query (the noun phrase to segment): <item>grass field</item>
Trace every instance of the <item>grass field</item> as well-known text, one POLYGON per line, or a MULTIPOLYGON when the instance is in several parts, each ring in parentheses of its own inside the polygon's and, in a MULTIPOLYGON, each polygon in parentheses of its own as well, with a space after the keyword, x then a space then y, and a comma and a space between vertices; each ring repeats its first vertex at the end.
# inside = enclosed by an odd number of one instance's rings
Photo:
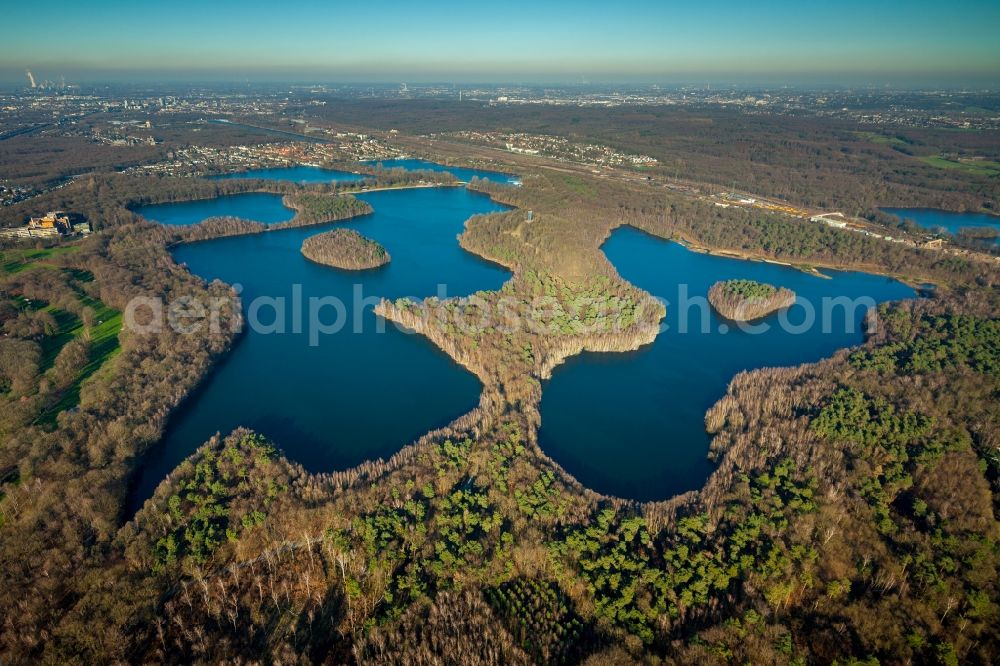
POLYGON ((907 143, 901 139, 895 136, 889 136, 875 132, 860 131, 853 133, 860 139, 865 140, 879 145, 900 146, 908 145, 907 143))
MULTIPOLYGON (((89 359, 70 385, 59 395, 59 399, 39 416, 38 422, 53 424, 58 413, 75 406, 79 403, 81 386, 120 351, 119 336, 122 325, 122 316, 121 312, 88 295, 81 289, 74 287, 75 294, 81 308, 88 307, 94 311, 93 324, 89 330, 78 315, 41 301, 29 301, 21 297, 14 299, 22 308, 47 312, 52 315, 56 323, 56 331, 40 339, 41 353, 38 373, 43 374, 52 368, 59 353, 70 341, 85 335, 89 336, 89 359)), ((0 265, 7 276, 27 270, 61 270, 73 282, 89 282, 94 278, 89 272, 77 269, 60 267, 48 261, 54 257, 76 251, 76 246, 62 246, 54 248, 39 250, 8 250, 0 253, 0 265)))
MULTIPOLYGON (((974 175, 1000 176, 1000 162, 984 160, 967 161, 953 160, 937 155, 927 155, 916 157, 921 161, 936 168, 957 170, 974 175)), ((860 131, 853 133, 857 138, 871 143, 899 148, 910 144, 906 141, 897 136, 892 136, 876 132, 860 131)))
POLYGON ((971 174, 993 176, 1000 175, 1000 163, 987 161, 969 162, 962 162, 950 160, 939 156, 927 156, 918 158, 922 161, 934 167, 946 169, 957 169, 971 174))
POLYGON ((588 198, 592 198, 597 195, 592 186, 585 180, 573 175, 560 175, 559 178, 564 184, 568 188, 574 192, 588 198))
MULTIPOLYGON (((89 332, 90 348, 88 363, 82 368, 73 382, 62 394, 57 402, 39 416, 39 422, 53 424, 58 413, 76 406, 79 402, 81 386, 120 351, 119 335, 122 325, 122 315, 120 311, 109 307, 101 301, 82 294, 80 298, 82 305, 91 307, 94 311, 94 324, 89 332)), ((42 370, 49 369, 59 351, 69 341, 87 333, 87 329, 81 320, 70 313, 62 311, 52 311, 60 325, 59 334, 50 338, 59 345, 51 349, 47 349, 48 345, 43 345, 42 370)))
POLYGON ((53 248, 37 249, 11 249, 0 251, 0 270, 6 275, 15 274, 31 268, 54 268, 55 266, 46 260, 77 251, 78 245, 62 245, 53 248))

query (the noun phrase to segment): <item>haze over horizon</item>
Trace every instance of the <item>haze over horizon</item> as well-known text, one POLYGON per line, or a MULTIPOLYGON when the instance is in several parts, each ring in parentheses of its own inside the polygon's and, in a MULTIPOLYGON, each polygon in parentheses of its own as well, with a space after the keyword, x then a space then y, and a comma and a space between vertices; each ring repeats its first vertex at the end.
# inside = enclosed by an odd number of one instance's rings
POLYGON ((692 3, 631 2, 626 6, 591 2, 535 4, 514 0, 498 5, 448 1, 427 6, 390 0, 373 9, 355 3, 302 1, 290 9, 258 2, 198 4, 185 0, 161 6, 113 1, 87 5, 60 0, 41 6, 16 5, 5 11, 9 34, 0 43, 0 82, 23 82, 26 67, 38 76, 79 81, 309 81, 590 82, 594 83, 708 81, 975 84, 1000 82, 1000 41, 994 37, 1000 21, 1000 3, 964 0, 948 5, 931 2, 886 2, 877 7, 855 0, 824 7, 808 7, 782 0, 760 9, 727 0, 692 3))

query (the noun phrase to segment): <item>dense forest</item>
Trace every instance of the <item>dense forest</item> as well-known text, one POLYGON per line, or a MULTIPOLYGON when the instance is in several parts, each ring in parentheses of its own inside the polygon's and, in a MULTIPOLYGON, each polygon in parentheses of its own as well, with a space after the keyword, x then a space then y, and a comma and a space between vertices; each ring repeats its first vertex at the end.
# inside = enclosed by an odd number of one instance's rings
MULTIPOLYGON (((16 223, 37 206, 86 214, 98 231, 85 239, 0 249, 0 657, 5 663, 220 662, 427 664, 569 663, 993 663, 1000 648, 1000 457, 1000 269, 992 260, 894 244, 765 212, 725 209, 661 188, 520 165, 521 188, 476 180, 468 186, 514 208, 469 219, 459 241, 464 249, 512 269, 504 287, 465 298, 384 301, 378 312, 420 332, 479 377, 484 387, 479 407, 384 459, 326 474, 311 474, 282 454, 281 445, 244 428, 212 438, 169 474, 131 520, 124 517, 125 496, 145 453, 160 439, 171 415, 233 345, 243 328, 240 300, 225 283, 200 281, 172 260, 168 247, 224 235, 266 232, 258 222, 219 218, 188 227, 157 226, 130 212, 138 204, 266 190, 286 196, 304 220, 320 221, 367 211, 349 192, 400 183, 389 173, 346 187, 103 174, 88 177, 3 211, 4 223, 16 223), (717 468, 702 489, 656 504, 600 496, 580 485, 537 444, 541 382, 564 359, 585 350, 628 351, 654 339, 664 306, 620 277, 599 248, 614 228, 626 224, 707 250, 799 264, 863 269, 937 284, 929 298, 886 305, 868 316, 866 343, 811 365, 740 373, 704 418, 717 468), (168 328, 121 326, 135 298, 209 297, 224 305, 220 325, 183 335, 168 328), (465 326, 490 306, 531 326, 465 326)), ((148 324, 155 310, 130 313, 148 324)))
POLYGON ((309 237, 303 241, 301 249, 303 256, 315 262, 347 270, 360 270, 381 267, 390 261, 390 255, 379 243, 363 236, 355 230, 336 229, 309 237))
POLYGON ((759 318, 791 305, 795 302, 795 294, 791 290, 757 282, 752 280, 739 279, 715 282, 709 290, 708 299, 711 304, 722 316, 735 321, 747 321, 759 318))
POLYGON ((50 251, 3 251, 4 271, 0 292, 5 330, 4 375, 0 428, 3 477, 0 602, 5 615, 0 633, 5 653, 22 660, 46 643, 61 616, 89 587, 88 579, 120 526, 120 513, 128 481, 138 456, 159 438, 167 415, 202 378, 214 359, 228 348, 242 323, 237 303, 227 285, 205 285, 172 262, 163 245, 151 241, 140 226, 129 225, 50 251), (219 330, 181 336, 166 328, 157 335, 139 336, 120 328, 120 314, 133 298, 162 296, 168 292, 229 302, 219 330))
POLYGON ((875 215, 880 206, 923 206, 959 210, 1000 210, 1000 192, 995 175, 941 166, 948 162, 933 159, 942 154, 979 156, 992 161, 1000 158, 996 131, 958 132, 948 129, 875 127, 847 121, 786 115, 755 114, 713 107, 688 109, 665 106, 627 106, 609 108, 536 105, 520 106, 489 106, 433 100, 341 101, 313 111, 323 120, 437 136, 459 130, 538 133, 560 135, 575 140, 601 144, 630 153, 648 154, 660 161, 656 173, 720 189, 744 191, 851 214, 875 215))
POLYGON ((291 221, 275 223, 268 226, 273 230, 317 224, 343 220, 371 213, 373 208, 366 202, 360 201, 349 195, 305 193, 300 193, 284 197, 285 205, 296 210, 296 214, 291 221))

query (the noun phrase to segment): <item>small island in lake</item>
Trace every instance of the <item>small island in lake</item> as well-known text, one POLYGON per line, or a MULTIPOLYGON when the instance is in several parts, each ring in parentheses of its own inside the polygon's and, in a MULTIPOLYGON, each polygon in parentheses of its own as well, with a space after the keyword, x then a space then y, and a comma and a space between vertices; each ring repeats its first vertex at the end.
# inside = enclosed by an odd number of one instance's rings
POLYGON ((361 270, 374 268, 387 264, 390 260, 390 254, 378 243, 365 237, 356 231, 347 229, 337 229, 310 237, 302 243, 301 252, 306 258, 315 262, 347 270, 361 270))
POLYGON ((763 317, 793 304, 796 298, 795 293, 789 289, 776 287, 772 285, 745 279, 735 279, 716 282, 709 290, 708 299, 711 304, 722 316, 735 321, 747 321, 763 317))

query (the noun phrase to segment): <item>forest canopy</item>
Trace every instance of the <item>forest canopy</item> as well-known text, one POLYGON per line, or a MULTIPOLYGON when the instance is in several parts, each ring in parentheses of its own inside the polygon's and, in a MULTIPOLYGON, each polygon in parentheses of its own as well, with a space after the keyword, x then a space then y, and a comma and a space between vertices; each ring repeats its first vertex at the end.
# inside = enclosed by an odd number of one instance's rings
POLYGON ((304 256, 314 262, 346 270, 362 270, 376 268, 386 264, 391 260, 388 252, 378 243, 363 236, 355 230, 343 229, 337 229, 306 238, 302 244, 301 251, 304 256))
POLYGON ((789 307, 795 302, 795 294, 791 290, 746 279, 736 279, 716 282, 708 292, 709 303, 723 316, 733 321, 747 321, 763 317, 778 310, 789 307))

